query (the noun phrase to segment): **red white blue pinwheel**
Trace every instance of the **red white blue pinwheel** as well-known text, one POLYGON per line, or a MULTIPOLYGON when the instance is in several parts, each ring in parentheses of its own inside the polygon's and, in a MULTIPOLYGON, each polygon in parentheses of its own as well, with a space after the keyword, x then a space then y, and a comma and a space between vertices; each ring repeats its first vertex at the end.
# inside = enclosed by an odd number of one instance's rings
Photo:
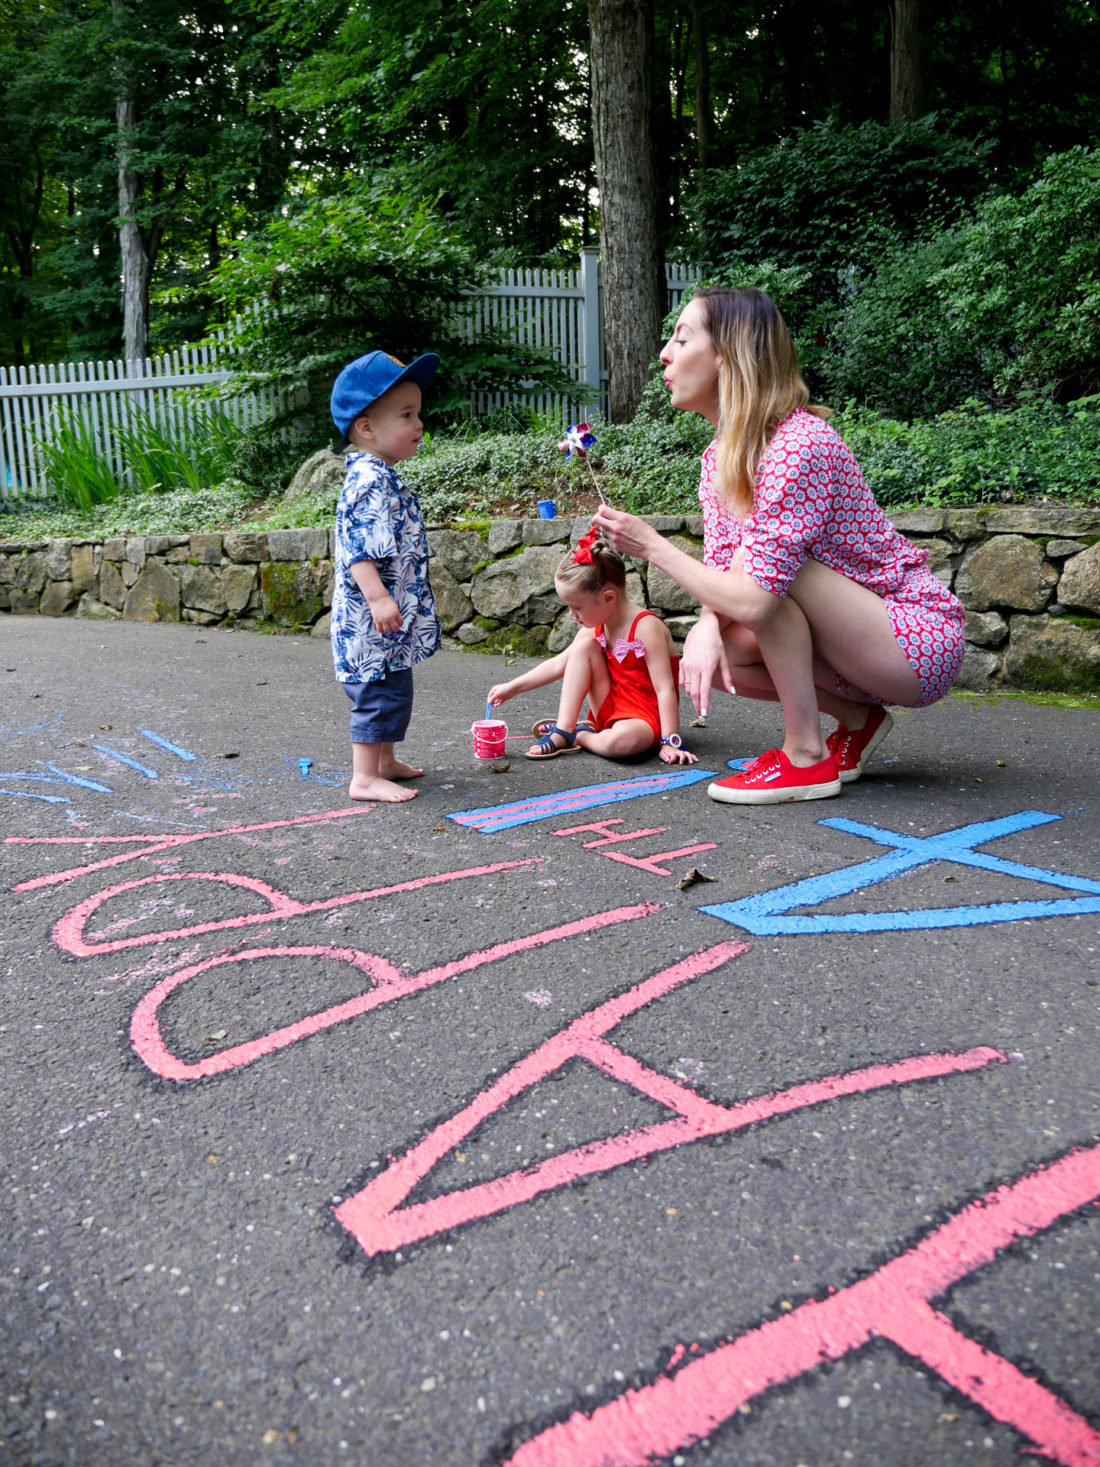
POLYGON ((606 497, 600 487, 587 456, 588 450, 596 444, 596 438, 587 422, 568 426, 564 439, 558 444, 558 448, 565 452, 567 463, 575 452, 586 464, 601 502, 607 503, 606 497))

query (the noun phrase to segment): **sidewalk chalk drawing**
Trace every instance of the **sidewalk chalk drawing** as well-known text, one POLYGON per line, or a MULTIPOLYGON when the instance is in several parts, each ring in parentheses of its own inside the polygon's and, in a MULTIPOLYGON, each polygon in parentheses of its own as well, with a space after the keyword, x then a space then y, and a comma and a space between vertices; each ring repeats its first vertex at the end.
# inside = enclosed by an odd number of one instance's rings
POLYGON ((597 833, 601 838, 583 842, 584 849, 597 851, 608 859, 653 874, 667 877, 673 875, 672 871, 659 863, 718 848, 716 842, 700 843, 669 850, 654 852, 644 856, 636 856, 603 848, 634 841, 665 833, 667 827, 647 828, 629 832, 618 832, 611 829, 626 823, 620 819, 610 819, 576 826, 564 827, 549 832, 554 838, 586 833, 597 833))
POLYGON ((581 1015, 527 1055, 461 1110, 452 1115, 333 1211, 368 1256, 390 1253, 584 1179, 689 1143, 745 1129, 751 1125, 841 1097, 977 1069, 1007 1060, 1000 1051, 982 1045, 960 1054, 922 1055, 837 1074, 727 1106, 707 1101, 687 1085, 651 1069, 607 1039, 607 1034, 633 1013, 749 951, 747 943, 727 942, 697 952, 581 1015), (577 1059, 671 1111, 673 1117, 559 1153, 509 1174, 415 1204, 401 1205, 435 1165, 489 1118, 526 1091, 577 1059))
POLYGON ((275 947, 223 954, 179 970, 157 983, 136 1006, 131 1021, 131 1040, 134 1051, 147 1067, 161 1077, 177 1081, 199 1080, 242 1067, 308 1037, 436 985, 519 953, 571 938, 588 935, 608 926, 649 916, 660 910, 656 904, 648 903, 609 911, 504 942, 416 974, 405 973, 384 958, 357 950, 322 946, 275 947), (318 956, 348 963, 370 980, 370 986, 356 997, 242 1044, 218 1052, 194 1064, 185 1063, 167 1049, 159 1026, 159 1010, 169 995, 194 978, 213 969, 273 957, 291 960, 318 956))
POLYGON ((687 1361, 676 1372, 625 1393, 588 1414, 579 1411, 528 1440, 507 1459, 507 1467, 639 1467, 666 1460, 704 1439, 754 1399, 880 1339, 892 1343, 991 1416, 1021 1433, 1036 1454, 1068 1467, 1100 1463, 1100 1432, 1047 1386, 964 1334, 931 1301, 997 1258, 1008 1246, 1044 1231, 1081 1209, 1100 1207, 1100 1146, 1072 1152, 969 1204, 917 1244, 857 1282, 816 1299, 687 1361))
MULTIPOLYGON (((784 1089, 718 1105, 687 1082, 654 1069, 615 1044, 612 1031, 631 1015, 742 958, 749 945, 739 937, 702 948, 573 1018, 418 1138, 384 1155, 382 1168, 332 1209, 335 1219, 365 1259, 411 1267, 431 1243, 626 1165, 758 1124, 781 1125, 786 1115, 916 1083, 977 1082, 1007 1061, 1004 1052, 978 1042, 963 1051, 913 1054, 806 1078, 784 1089), (667 1110, 667 1117, 566 1150, 509 1173, 414 1203, 413 1190, 480 1125, 542 1080, 577 1061, 667 1110)), ((1013 1427, 1033 1450, 1068 1467, 1100 1464, 1100 1433, 1044 1383, 959 1330, 934 1303, 955 1284, 995 1262, 1006 1247, 1099 1204, 1100 1145, 1034 1168, 976 1201, 854 1284, 835 1290, 819 1281, 817 1295, 791 1312, 697 1351, 677 1347, 662 1373, 593 1409, 576 1410, 529 1436, 507 1461, 519 1467, 589 1467, 662 1462, 707 1437, 749 1402, 877 1339, 889 1341, 995 1419, 1013 1427)), ((386 958, 351 947, 277 941, 207 955, 175 951, 141 980, 153 982, 131 1012, 130 1043, 135 1059, 150 1075, 177 1085, 229 1083, 244 1066, 277 1066, 280 1052, 463 974, 477 972, 530 949, 573 942, 657 915, 662 905, 646 900, 513 937, 413 974, 386 958), (363 977, 361 991, 350 999, 193 1061, 172 1053, 160 1024, 166 1003, 192 983, 214 983, 227 966, 304 957, 347 963, 363 977)), ((470 880, 535 880, 545 856, 482 864, 306 902, 252 875, 235 871, 164 872, 128 879, 117 869, 138 860, 179 859, 183 849, 203 842, 363 818, 363 806, 315 814, 168 835, 6 837, 5 844, 77 848, 79 864, 20 882, 13 892, 40 893, 80 882, 88 894, 67 908, 52 928, 57 949, 79 959, 219 932, 238 935, 403 892, 470 880), (119 937, 116 924, 88 932, 113 897, 124 911, 151 892, 189 895, 187 881, 220 884, 263 908, 188 926, 119 937)), ((1053 815, 1029 811, 928 837, 915 837, 835 818, 820 823, 889 847, 887 854, 754 897, 697 909, 759 936, 890 930, 1098 911, 1100 882, 982 854, 978 845, 1057 820, 1053 815), (1063 900, 845 916, 793 912, 938 861, 1024 878, 1076 894, 1063 900)), ((552 830, 596 856, 622 855, 627 843, 662 836, 668 827, 625 828, 622 819, 609 818, 552 830)), ((654 791, 629 781, 566 793, 578 810, 654 791)), ((483 813, 520 823, 568 813, 552 797, 483 813)), ((655 875, 677 852, 656 852, 630 861, 655 875)))
POLYGON ((758 936, 864 933, 961 927, 1100 912, 1100 881, 1035 867, 979 852, 975 847, 1017 832, 1059 820, 1059 816, 1036 811, 1025 811, 999 819, 966 825, 929 837, 911 836, 840 818, 822 820, 819 824, 867 838, 897 852, 735 901, 700 907, 700 911, 758 936), (794 908, 817 905, 936 862, 949 862, 1091 895, 1073 898, 992 903, 981 905, 840 914, 792 915, 794 908))
POLYGON ((654 794, 666 793, 715 777, 714 771, 691 768, 672 772, 633 777, 608 783, 560 791, 511 803, 452 813, 447 818, 464 827, 487 833, 545 820, 586 809, 654 794))

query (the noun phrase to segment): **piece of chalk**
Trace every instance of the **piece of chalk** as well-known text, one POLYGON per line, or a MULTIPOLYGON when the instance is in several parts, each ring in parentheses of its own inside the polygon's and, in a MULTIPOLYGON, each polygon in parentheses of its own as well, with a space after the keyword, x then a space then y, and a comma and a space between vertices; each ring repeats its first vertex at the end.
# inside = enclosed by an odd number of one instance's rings
POLYGON ((492 718, 493 708, 491 701, 487 701, 486 706, 485 716, 486 722, 492 718))

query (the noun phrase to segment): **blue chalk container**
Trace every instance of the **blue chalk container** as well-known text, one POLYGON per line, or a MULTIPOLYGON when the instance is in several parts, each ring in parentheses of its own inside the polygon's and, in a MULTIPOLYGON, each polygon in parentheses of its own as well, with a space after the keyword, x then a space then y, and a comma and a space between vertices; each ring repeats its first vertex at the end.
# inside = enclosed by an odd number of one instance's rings
POLYGON ((537 502, 538 513, 540 518, 551 519, 556 517, 556 508, 554 500, 541 500, 537 502))

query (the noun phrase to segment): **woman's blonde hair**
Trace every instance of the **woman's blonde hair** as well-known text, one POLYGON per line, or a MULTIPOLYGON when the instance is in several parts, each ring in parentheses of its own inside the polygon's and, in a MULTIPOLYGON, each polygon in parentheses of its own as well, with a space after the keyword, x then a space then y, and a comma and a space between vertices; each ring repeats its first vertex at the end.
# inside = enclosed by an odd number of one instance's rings
POLYGON ((560 563, 555 573, 555 581, 560 581, 581 594, 596 594, 610 585, 621 591, 626 588, 626 562, 601 535, 597 535, 588 546, 591 556, 590 562, 577 562, 572 549, 560 563))
POLYGON ((830 416, 827 408, 810 404, 808 390, 801 376, 797 350, 783 318, 769 297, 760 289, 704 288, 695 293, 719 358, 719 418, 717 428, 717 485, 731 512, 743 516, 752 510, 756 469, 779 422, 797 408, 806 408, 820 418, 830 416))

